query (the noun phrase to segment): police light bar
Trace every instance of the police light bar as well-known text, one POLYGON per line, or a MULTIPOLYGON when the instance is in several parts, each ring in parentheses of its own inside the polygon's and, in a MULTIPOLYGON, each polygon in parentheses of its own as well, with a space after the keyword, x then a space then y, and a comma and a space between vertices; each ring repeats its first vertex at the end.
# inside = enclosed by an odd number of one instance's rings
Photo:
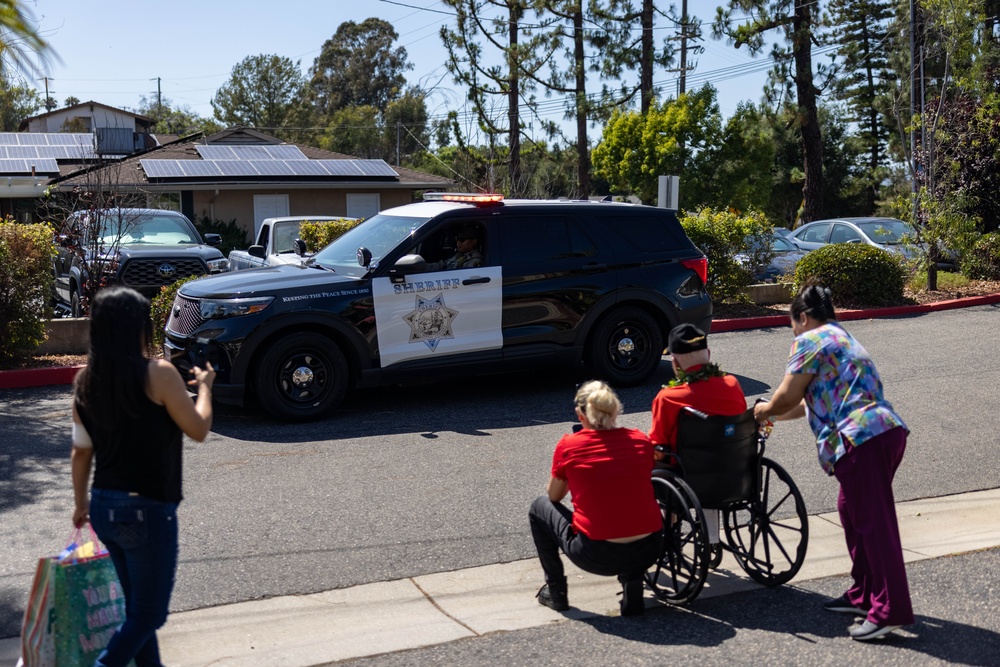
POLYGON ((490 204, 501 203, 505 197, 501 194, 452 193, 448 192, 438 192, 436 193, 426 193, 422 196, 424 201, 444 201, 461 202, 477 204, 490 204))

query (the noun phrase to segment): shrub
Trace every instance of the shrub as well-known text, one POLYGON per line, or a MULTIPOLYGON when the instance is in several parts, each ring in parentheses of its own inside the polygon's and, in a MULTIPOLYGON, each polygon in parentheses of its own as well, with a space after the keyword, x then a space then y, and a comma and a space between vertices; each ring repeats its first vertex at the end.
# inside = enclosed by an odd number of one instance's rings
POLYGON ((744 301, 748 299, 747 288, 751 283, 755 273, 754 267, 766 266, 773 257, 771 238, 773 227, 763 213, 752 211, 742 215, 730 210, 724 211, 703 209, 695 214, 683 213, 679 220, 690 239, 708 258, 708 288, 713 300, 733 300, 744 301), (736 260, 736 254, 749 258, 746 264, 736 260))
POLYGON ((31 354, 45 339, 45 320, 53 288, 52 258, 54 251, 52 228, 46 224, 19 224, 10 219, 0 221, 0 367, 10 367, 31 354))
POLYGON ((990 232, 981 236, 963 258, 961 268, 963 274, 973 279, 995 280, 1000 279, 1000 232, 990 232))
POLYGON ((203 235, 207 233, 215 233, 220 235, 222 239, 219 249, 225 257, 234 249, 243 249, 247 247, 246 232, 237 224, 235 219, 226 222, 211 219, 206 215, 195 222, 196 229, 203 235))
POLYGON ((165 339, 164 330, 168 321, 173 302, 180 287, 184 284, 205 276, 189 276, 180 279, 169 285, 161 287, 160 292, 151 299, 151 315, 153 323, 153 334, 152 349, 154 353, 159 353, 162 349, 165 339))
POLYGON ((797 263, 793 288, 796 293, 805 285, 813 282, 821 284, 832 290, 835 306, 848 308, 898 305, 904 302, 903 291, 906 273, 900 257, 880 248, 860 243, 838 243, 824 246, 808 253, 797 263))
POLYGON ((362 220, 348 219, 331 220, 329 221, 301 221, 299 236, 306 244, 307 251, 316 252, 323 248, 334 240, 362 222, 362 220))

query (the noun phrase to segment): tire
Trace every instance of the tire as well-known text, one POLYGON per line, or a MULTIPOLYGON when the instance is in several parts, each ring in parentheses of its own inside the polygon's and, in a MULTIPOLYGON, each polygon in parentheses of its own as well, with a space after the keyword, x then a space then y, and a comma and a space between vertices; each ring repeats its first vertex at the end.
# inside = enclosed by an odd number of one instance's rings
POLYGON ((621 307, 613 310, 603 317, 593 331, 586 354, 586 366, 594 378, 604 380, 614 386, 633 386, 645 382, 656 370, 662 358, 664 344, 662 332, 656 320, 644 310, 636 307, 621 307))
POLYGON ((256 396, 261 406, 277 418, 287 421, 300 422, 320 418, 338 406, 345 396, 348 384, 348 369, 346 360, 340 348, 325 336, 310 331, 286 336, 275 343, 263 354, 258 372, 250 371, 255 377, 254 385, 256 396))
POLYGON ((671 604, 684 604, 696 598, 702 589, 708 574, 709 566, 709 544, 703 512, 690 487, 681 479, 673 475, 657 472, 652 479, 654 491, 664 522, 664 552, 645 575, 647 584, 657 598, 671 604))
POLYGON ((81 297, 77 288, 73 287, 71 288, 70 305, 71 317, 76 318, 83 317, 81 297))
POLYGON ((751 579, 765 586, 776 586, 786 583, 796 575, 804 562, 808 543, 808 517, 803 498, 790 476, 781 466, 767 458, 761 458, 758 497, 734 505, 724 511, 723 521, 730 550, 751 579))

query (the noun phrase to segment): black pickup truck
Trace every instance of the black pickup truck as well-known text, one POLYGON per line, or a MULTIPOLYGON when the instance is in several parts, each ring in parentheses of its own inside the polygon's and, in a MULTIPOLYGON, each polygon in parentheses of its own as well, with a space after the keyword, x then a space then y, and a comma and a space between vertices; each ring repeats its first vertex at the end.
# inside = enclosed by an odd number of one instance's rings
POLYGON ((227 260, 216 246, 222 242, 218 234, 206 234, 204 240, 189 219, 178 212, 157 209, 121 208, 96 212, 78 211, 68 217, 56 239, 57 253, 53 261, 55 278, 54 299, 56 308, 76 318, 83 315, 83 298, 87 281, 101 275, 105 284, 122 284, 133 288, 150 298, 156 295, 162 286, 169 285, 182 277, 220 273, 227 269, 227 260), (90 224, 95 218, 100 224, 90 224))

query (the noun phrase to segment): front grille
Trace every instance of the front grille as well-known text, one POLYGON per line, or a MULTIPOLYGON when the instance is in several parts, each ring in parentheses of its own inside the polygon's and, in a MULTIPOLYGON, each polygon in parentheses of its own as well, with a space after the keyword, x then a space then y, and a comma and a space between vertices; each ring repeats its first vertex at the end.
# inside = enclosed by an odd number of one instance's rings
POLYGON ((121 280, 125 285, 140 290, 159 287, 172 284, 179 279, 193 275, 200 276, 207 274, 205 266, 199 259, 191 258, 159 258, 155 259, 137 259, 131 260, 125 265, 121 280))
POLYGON ((195 300, 188 299, 178 295, 174 300, 167 323, 166 328, 169 332, 186 338, 206 321, 200 316, 200 303, 195 300))

